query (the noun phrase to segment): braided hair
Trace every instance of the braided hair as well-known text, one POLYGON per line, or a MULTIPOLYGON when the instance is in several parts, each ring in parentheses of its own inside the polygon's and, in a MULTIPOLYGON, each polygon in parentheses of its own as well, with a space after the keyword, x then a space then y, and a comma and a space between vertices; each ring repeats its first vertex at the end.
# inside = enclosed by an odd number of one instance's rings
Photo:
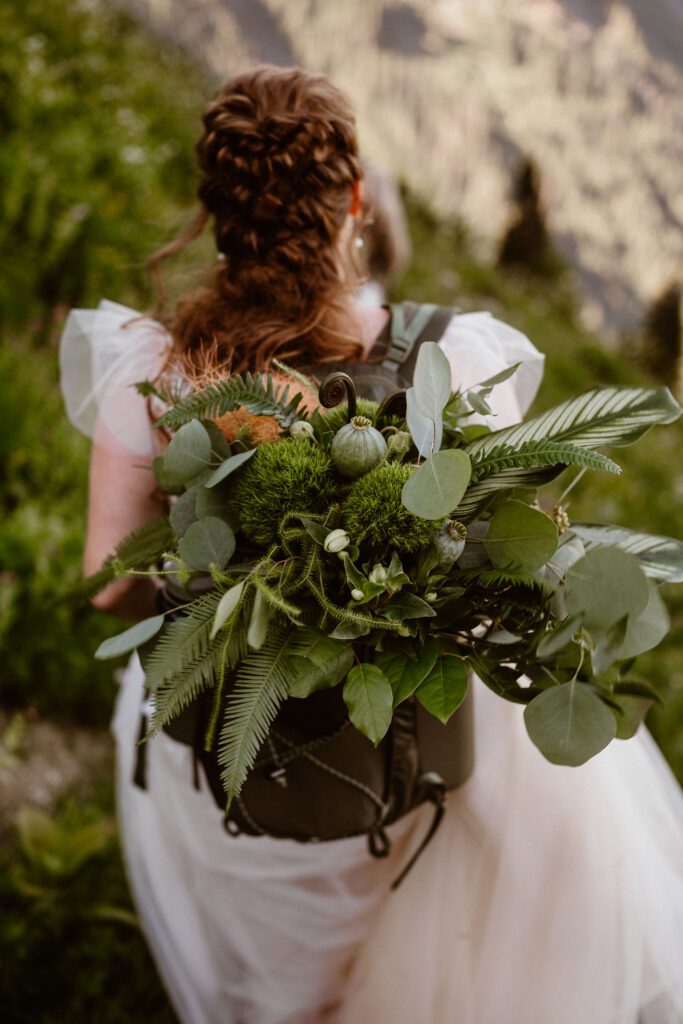
POLYGON ((362 178, 353 112, 346 97, 323 76, 299 69, 261 65, 226 82, 203 116, 204 130, 195 148, 201 175, 197 192, 201 207, 195 222, 185 234, 158 252, 150 262, 153 267, 199 234, 208 220, 212 221, 219 259, 201 290, 180 300, 168 322, 177 350, 189 355, 208 345, 233 371, 266 369, 274 357, 293 363, 324 363, 359 358, 363 351, 351 301, 357 281, 351 253, 343 252, 339 242, 350 210, 353 186, 362 178))

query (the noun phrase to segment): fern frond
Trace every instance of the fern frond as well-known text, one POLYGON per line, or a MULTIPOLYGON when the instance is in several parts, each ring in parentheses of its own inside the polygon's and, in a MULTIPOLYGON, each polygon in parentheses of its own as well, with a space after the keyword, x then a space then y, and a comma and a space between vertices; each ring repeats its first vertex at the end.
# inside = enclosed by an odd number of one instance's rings
POLYGON ((296 420, 302 417, 305 411, 300 405, 303 396, 299 393, 289 398, 289 385, 274 385, 271 375, 253 374, 246 372, 215 383, 182 399, 157 422, 155 426, 175 431, 184 424, 196 418, 214 419, 236 408, 243 407, 253 414, 275 417, 285 430, 296 420))
POLYGON ((159 638, 154 649, 145 662, 145 668, 147 685, 152 689, 158 688, 201 658, 210 646, 210 633, 217 606, 222 596, 221 591, 211 591, 195 600, 186 613, 179 617, 169 624, 159 638))
POLYGON ((522 470, 535 470, 546 467, 561 465, 572 465, 619 474, 621 470, 617 463, 601 454, 570 443, 554 441, 550 439, 543 439, 523 442, 517 445, 502 444, 474 454, 471 461, 472 469, 471 483, 475 484, 480 481, 509 469, 522 470))
POLYGON ((458 581, 466 584, 473 583, 486 588, 495 589, 512 586, 520 586, 550 595, 555 588, 548 581, 520 571, 491 568, 489 569, 476 569, 465 571, 459 574, 458 581))
POLYGON ((565 465, 553 465, 533 470, 526 469, 508 469, 469 485, 461 501, 452 514, 455 519, 467 523, 478 517, 501 492, 519 489, 533 489, 549 482, 565 470, 565 465))
POLYGON ((201 692, 215 685, 219 681, 224 643, 223 638, 216 637, 196 660, 189 663, 181 670, 156 689, 153 696, 154 709, 147 738, 152 738, 187 706, 196 699, 201 692))
POLYGON ((229 696, 218 745, 218 761, 221 768, 221 779, 227 798, 226 814, 233 798, 238 795, 279 708, 288 695, 288 682, 287 667, 288 655, 287 634, 282 630, 273 630, 261 649, 247 655, 240 664, 234 688, 229 696))
POLYGON ((335 605, 327 596, 324 589, 324 583, 322 574, 319 570, 317 582, 312 577, 306 581, 308 588, 318 601, 322 609, 332 617, 340 621, 356 624, 370 629, 375 628, 387 631, 399 632, 405 627, 401 621, 377 617, 335 605))

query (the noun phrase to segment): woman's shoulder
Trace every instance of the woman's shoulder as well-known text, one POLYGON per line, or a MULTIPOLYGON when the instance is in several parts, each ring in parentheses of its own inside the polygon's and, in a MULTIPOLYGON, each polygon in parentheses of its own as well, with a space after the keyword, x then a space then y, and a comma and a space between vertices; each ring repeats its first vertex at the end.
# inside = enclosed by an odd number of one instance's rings
POLYGON ((156 380, 168 362, 172 351, 171 337, 165 327, 158 321, 119 303, 104 300, 94 309, 73 309, 66 320, 60 343, 60 383, 67 413, 72 424, 92 439, 98 418, 116 422, 118 435, 131 439, 131 451, 142 430, 141 401, 136 401, 135 384, 145 380, 156 380))

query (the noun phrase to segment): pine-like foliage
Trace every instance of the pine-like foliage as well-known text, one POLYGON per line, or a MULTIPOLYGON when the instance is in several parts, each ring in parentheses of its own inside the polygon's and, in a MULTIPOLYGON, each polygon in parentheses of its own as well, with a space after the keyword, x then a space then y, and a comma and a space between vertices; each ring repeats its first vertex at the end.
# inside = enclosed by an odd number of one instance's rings
POLYGON ((235 685, 229 696, 218 746, 218 762, 222 769, 221 778, 227 797, 226 813, 232 800, 239 792, 282 703, 288 695, 287 665, 290 653, 285 630, 272 630, 262 648, 245 656, 239 667, 235 685))
POLYGON ((213 384, 181 400, 157 422, 156 427, 173 430, 194 419, 214 419, 232 410, 243 407, 253 414, 275 417, 284 430, 295 421, 303 417, 305 410, 300 404, 303 396, 300 392, 290 398, 290 385, 274 384, 270 375, 254 374, 247 372, 213 384))
POLYGON ((168 517, 164 515, 156 518, 134 530, 121 540, 112 556, 108 558, 97 572, 85 578, 70 595, 79 598, 89 598, 98 593, 116 578, 117 569, 147 568, 156 562, 175 542, 175 535, 170 525, 168 517))
POLYGON ((545 580, 527 573, 510 569, 495 568, 490 568, 470 570, 462 573, 459 578, 463 583, 473 583, 487 589, 494 590, 504 589, 513 586, 522 587, 536 591, 545 595, 550 595, 554 589, 552 585, 545 580))

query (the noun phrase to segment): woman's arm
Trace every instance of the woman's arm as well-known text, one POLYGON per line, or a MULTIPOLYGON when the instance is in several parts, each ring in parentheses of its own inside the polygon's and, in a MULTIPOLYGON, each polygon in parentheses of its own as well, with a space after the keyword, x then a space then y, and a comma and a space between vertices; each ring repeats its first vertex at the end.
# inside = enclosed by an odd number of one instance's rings
MULTIPOLYGON (((139 466, 133 455, 113 452, 95 442, 92 447, 90 466, 88 521, 84 558, 84 573, 88 575, 98 570, 125 535, 166 511, 163 502, 158 494, 152 469, 139 466)), ((158 584, 151 578, 141 579, 121 579, 109 585, 93 599, 93 604, 100 610, 124 619, 136 621, 154 614, 158 584)))

